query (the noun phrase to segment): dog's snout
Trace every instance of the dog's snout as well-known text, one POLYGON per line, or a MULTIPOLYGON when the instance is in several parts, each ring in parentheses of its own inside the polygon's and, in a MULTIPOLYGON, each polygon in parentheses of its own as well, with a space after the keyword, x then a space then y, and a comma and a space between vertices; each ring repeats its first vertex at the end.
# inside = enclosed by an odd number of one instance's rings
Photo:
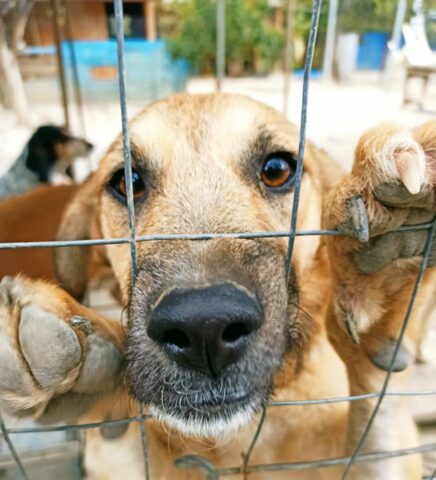
POLYGON ((225 367, 237 361, 243 354, 249 343, 253 333, 261 326, 263 316, 259 303, 254 297, 230 283, 226 283, 203 288, 189 289, 177 289, 164 296, 151 313, 147 330, 148 335, 163 348, 168 356, 182 366, 204 372, 213 377, 217 377, 225 367))

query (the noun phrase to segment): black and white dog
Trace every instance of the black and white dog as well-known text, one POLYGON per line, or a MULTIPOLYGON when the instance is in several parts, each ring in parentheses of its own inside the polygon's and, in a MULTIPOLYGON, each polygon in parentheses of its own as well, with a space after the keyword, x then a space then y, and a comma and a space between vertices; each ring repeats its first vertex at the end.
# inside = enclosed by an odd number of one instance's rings
POLYGON ((31 137, 23 151, 16 161, 6 173, 0 177, 0 199, 26 192, 41 184, 49 183, 50 176, 54 169, 62 171, 71 177, 71 167, 75 158, 86 155, 93 148, 92 144, 83 139, 69 135, 60 127, 49 125, 45 125, 38 128, 31 137))

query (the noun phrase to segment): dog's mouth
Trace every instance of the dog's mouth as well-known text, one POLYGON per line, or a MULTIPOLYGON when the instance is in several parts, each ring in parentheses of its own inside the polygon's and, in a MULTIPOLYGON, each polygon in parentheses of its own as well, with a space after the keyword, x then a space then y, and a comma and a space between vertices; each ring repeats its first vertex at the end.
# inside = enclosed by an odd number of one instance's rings
POLYGON ((166 405, 150 404, 149 411, 152 415, 170 428, 190 437, 217 439, 228 436, 237 431, 251 420, 254 415, 260 410, 264 403, 263 399, 255 393, 244 390, 222 392, 216 395, 211 392, 203 392, 198 395, 179 398, 179 404, 177 408, 170 408, 166 405))
MULTIPOLYGON (((166 288, 164 293, 156 286, 152 296, 140 290, 135 290, 129 310, 130 321, 126 346, 127 380, 131 394, 146 406, 149 412, 169 428, 190 437, 215 438, 230 435, 247 423, 267 405, 276 373, 280 368, 295 335, 289 325, 286 295, 281 302, 277 290, 277 283, 271 283, 271 291, 267 290, 268 282, 262 282, 263 290, 257 289, 247 281, 244 285, 231 281, 200 285, 194 284, 187 287, 166 288), (275 302, 266 302, 265 298, 274 298, 275 302)), ((146 275, 142 284, 149 285, 146 275)))
POLYGON ((210 396, 202 394, 199 398, 194 398, 191 404, 193 408, 202 410, 203 409, 210 411, 213 411, 214 409, 219 410, 224 406, 233 406, 242 405, 248 401, 251 397, 252 393, 241 389, 241 391, 223 392, 219 395, 215 396, 210 396))
POLYGON ((228 367, 218 378, 212 378, 204 373, 177 366, 163 357, 162 352, 155 348, 147 348, 142 344, 142 351, 138 355, 138 349, 131 345, 127 350, 127 378, 131 394, 146 406, 148 412, 172 431, 180 433, 185 436, 206 439, 218 439, 231 435, 252 419, 255 414, 259 413, 269 400, 274 376, 281 361, 279 357, 271 359, 271 363, 264 362, 260 366, 254 358, 248 358, 228 367), (146 357, 146 361, 140 360, 146 357))

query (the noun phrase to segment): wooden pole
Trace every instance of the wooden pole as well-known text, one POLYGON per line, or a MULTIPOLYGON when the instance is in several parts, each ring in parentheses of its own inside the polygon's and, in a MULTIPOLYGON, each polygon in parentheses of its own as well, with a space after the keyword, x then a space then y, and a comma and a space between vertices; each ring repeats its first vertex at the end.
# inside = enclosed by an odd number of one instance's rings
POLYGON ((290 89, 290 79, 293 68, 293 57, 294 23, 295 0, 287 0, 286 22, 285 41, 284 70, 283 68, 284 77, 283 104, 283 112, 285 116, 287 116, 289 103, 290 89))
POLYGON ((71 15, 68 0, 62 0, 61 4, 65 13, 65 29, 69 47, 71 59, 71 63, 73 79, 73 88, 77 111, 80 121, 81 135, 86 137, 86 128, 83 104, 83 101, 80 84, 80 80, 74 43, 74 37, 71 20, 71 15))
POLYGON ((336 33, 338 10, 338 0, 330 0, 329 5, 328 20, 324 54, 323 65, 323 78, 331 81, 333 74, 333 69, 334 57, 335 45, 336 33))
POLYGON ((56 54, 58 67, 59 77, 61 88, 61 94, 62 102, 64 113, 64 125, 67 130, 71 129, 70 128, 70 120, 68 100, 68 95, 65 74, 64 62, 62 52, 61 40, 60 19, 58 4, 58 0, 51 0, 51 4, 53 15, 53 29, 56 47, 56 54))
POLYGON ((148 41, 155 41, 157 38, 156 15, 155 0, 145 0, 144 7, 145 17, 146 33, 146 37, 148 41))
POLYGON ((220 92, 222 88, 222 84, 225 74, 225 58, 226 54, 225 49, 225 0, 217 0, 216 15, 216 83, 216 90, 220 92))
POLYGON ((384 74, 382 78, 385 87, 388 88, 391 84, 396 62, 395 58, 400 50, 402 27, 403 26, 407 10, 407 0, 398 0, 395 19, 391 40, 388 44, 388 51, 385 64, 384 74))
POLYGON ((400 49, 402 29, 407 11, 407 0, 398 0, 395 19, 391 40, 392 44, 391 43, 392 48, 396 51, 400 49))

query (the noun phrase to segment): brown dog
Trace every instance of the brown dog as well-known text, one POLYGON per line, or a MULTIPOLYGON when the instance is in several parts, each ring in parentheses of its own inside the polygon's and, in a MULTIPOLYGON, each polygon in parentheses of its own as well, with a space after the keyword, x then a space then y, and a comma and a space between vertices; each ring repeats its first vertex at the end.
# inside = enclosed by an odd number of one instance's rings
MULTIPOLYGON (((72 185, 42 186, 22 195, 18 195, 0 201, 0 243, 43 242, 55 240, 64 212, 74 197, 79 188, 77 184, 72 185)), ((6 276, 24 275, 31 278, 47 280, 51 283, 59 283, 59 279, 56 273, 54 258, 54 248, 34 248, 0 249, 0 279, 6 276)), ((99 284, 103 277, 108 273, 107 263, 100 248, 94 247, 92 253, 92 261, 86 266, 87 274, 87 283, 92 285, 99 284)), ((117 293, 116 298, 120 297, 117 293)))
MULTIPOLYGON (((152 479, 202 479, 198 471, 177 469, 172 462, 183 454, 200 453, 218 468, 241 466, 258 421, 258 414, 271 398, 278 400, 314 399, 380 391, 427 240, 427 230, 393 234, 400 225, 433 221, 436 209, 436 122, 429 122, 412 133, 398 127, 384 126, 364 134, 357 148, 354 170, 337 183, 342 174, 329 158, 309 143, 306 150, 297 229, 338 228, 344 235, 332 237, 297 237, 289 283, 285 274, 287 238, 148 241, 137 243, 137 277, 131 283, 129 245, 108 245, 104 251, 120 286, 129 317, 125 339, 120 325, 84 308, 59 288, 22 278, 4 278, 0 288, 0 397, 4 410, 20 415, 31 414, 46 421, 71 420, 88 410, 88 419, 136 413, 125 389, 124 372, 130 394, 143 403, 156 419, 147 423, 152 479)), ((245 97, 229 95, 196 96, 177 95, 149 106, 130 123, 137 235, 196 233, 225 233, 288 230, 292 205, 298 133, 278 112, 245 97)), ((369 399, 357 402, 271 408, 250 463, 299 462, 342 456, 352 453, 376 401, 369 399)), ((64 239, 129 237, 121 139, 117 138, 92 178, 81 187, 65 214, 58 235, 64 239)), ((384 401, 361 452, 365 453, 417 446, 417 433, 403 398, 389 397, 384 401)), ((88 438, 94 457, 85 457, 91 478, 140 478, 142 466, 139 436, 125 435, 112 445, 127 447, 102 459, 105 450, 94 431, 88 438)), ((421 460, 417 455, 354 465, 348 478, 408 480, 421 478, 421 460)), ((70 247, 57 250, 57 272, 68 291, 78 298, 86 291, 89 249, 70 247)), ((257 479, 339 479, 344 466, 285 472, 262 470, 249 476, 257 479)), ((406 341, 393 367, 392 390, 405 390, 407 358, 406 341)), ((435 270, 427 270, 417 305, 422 306, 435 270)), ((408 336, 413 336, 414 309, 408 336)), ((237 471, 226 478, 244 478, 237 471)), ((435 264, 434 243, 430 266, 435 264)))
MULTIPOLYGON (((0 201, 0 243, 22 242, 51 241, 55 239, 64 211, 78 189, 77 185, 60 185, 55 187, 43 186, 23 195, 19 195, 0 201)), ((32 249, 0 250, 0 278, 9 275, 24 274, 32 278, 56 281, 53 254, 53 249, 45 248, 32 249)))

